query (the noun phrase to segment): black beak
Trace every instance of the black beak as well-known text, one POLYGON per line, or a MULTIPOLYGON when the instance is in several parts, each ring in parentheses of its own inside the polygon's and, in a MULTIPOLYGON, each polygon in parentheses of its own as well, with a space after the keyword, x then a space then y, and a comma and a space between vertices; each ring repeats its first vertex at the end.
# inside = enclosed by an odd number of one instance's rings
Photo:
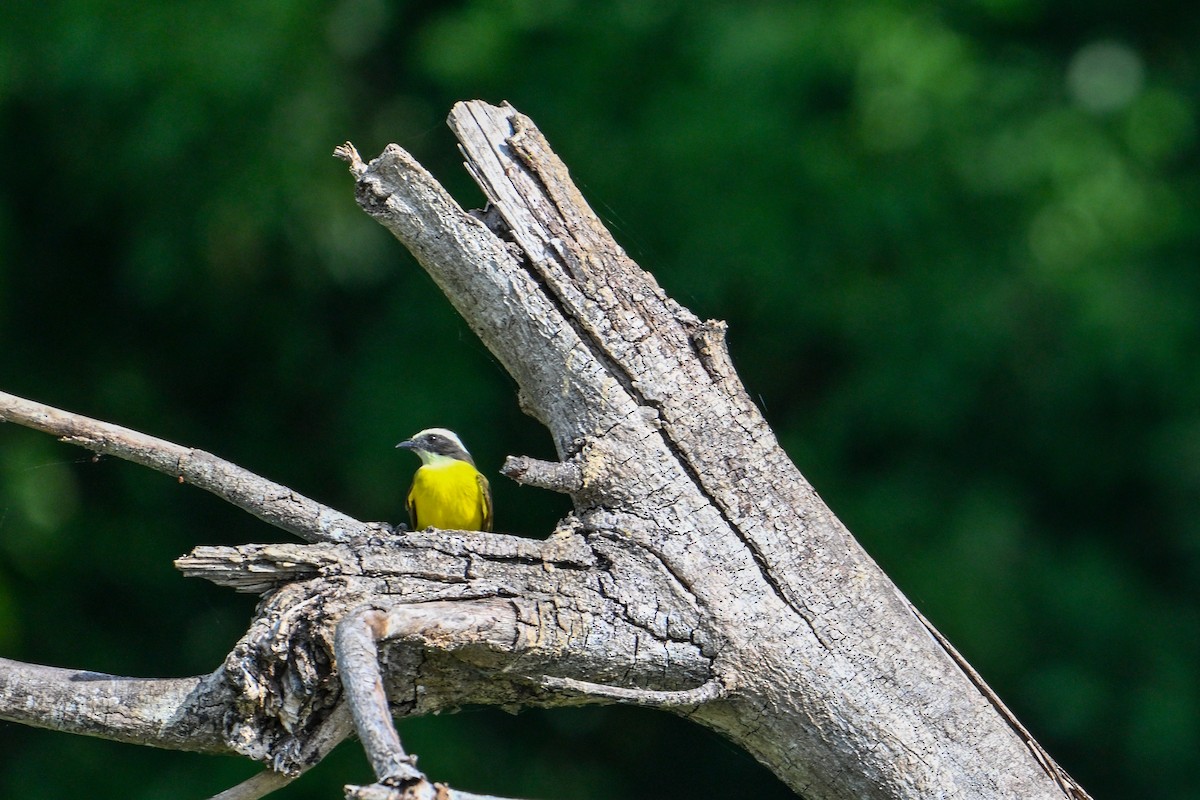
POLYGON ((409 439, 411 440, 406 440, 399 443, 395 446, 396 448, 411 449, 409 450, 416 449, 417 445, 416 441, 409 439))

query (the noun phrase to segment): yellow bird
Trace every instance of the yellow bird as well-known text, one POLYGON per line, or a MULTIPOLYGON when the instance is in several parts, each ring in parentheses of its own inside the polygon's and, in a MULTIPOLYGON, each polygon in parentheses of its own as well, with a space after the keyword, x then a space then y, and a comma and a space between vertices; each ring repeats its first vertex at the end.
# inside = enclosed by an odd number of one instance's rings
POLYGON ((423 461, 414 476, 412 485, 407 497, 407 505, 412 530, 421 530, 427 527, 456 530, 491 530, 493 518, 491 494, 488 481, 476 468, 471 456, 456 433, 444 428, 429 428, 396 445, 414 452, 423 461))

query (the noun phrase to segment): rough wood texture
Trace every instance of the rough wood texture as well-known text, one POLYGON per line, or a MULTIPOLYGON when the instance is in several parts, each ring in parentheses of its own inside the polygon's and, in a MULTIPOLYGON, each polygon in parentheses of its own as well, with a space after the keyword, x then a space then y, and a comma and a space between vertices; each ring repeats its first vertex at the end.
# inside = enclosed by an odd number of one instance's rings
MULTIPOLYGON (((211 456, 2 395, 0 416, 194 481, 314 544, 201 547, 177 563, 183 571, 242 591, 266 593, 248 632, 214 674, 162 687, 162 694, 196 731, 192 749, 226 749, 263 761, 279 772, 298 775, 356 727, 379 779, 353 797, 430 797, 435 790, 403 750, 386 714, 421 715, 473 702, 512 706, 624 701, 666 708, 724 732, 809 800, 864 798, 1087 798, 855 542, 791 463, 739 382, 724 345, 724 323, 700 320, 671 299, 623 252, 580 196, 563 165, 531 122, 508 106, 458 104, 449 118, 472 173, 491 201, 488 211, 467 213, 405 152, 394 144, 367 165, 349 144, 337 149, 355 177, 360 205, 408 247, 518 383, 521 406, 548 427, 561 463, 511 458, 504 470, 512 479, 571 495, 576 510, 543 542, 492 534, 434 531, 399 533, 349 519, 211 456)), ((83 708, 70 726, 54 723, 56 700, 42 720, 18 713, 14 699, 34 697, 46 682, 0 663, 0 717, 167 746, 186 746, 150 727, 104 731, 104 714, 83 708)))

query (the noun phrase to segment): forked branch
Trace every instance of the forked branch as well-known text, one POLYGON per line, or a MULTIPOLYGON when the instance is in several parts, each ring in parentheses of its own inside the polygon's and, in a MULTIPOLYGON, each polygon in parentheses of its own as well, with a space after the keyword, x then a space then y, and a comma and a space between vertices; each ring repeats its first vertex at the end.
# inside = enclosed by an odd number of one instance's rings
MULTIPOLYGON (((177 562, 185 572, 245 591, 266 593, 246 634, 211 677, 161 685, 166 711, 145 711, 145 720, 90 733, 171 746, 226 749, 261 761, 281 775, 300 774, 355 728, 364 742, 378 782, 352 790, 362 800, 432 797, 441 790, 417 771, 388 719, 453 709, 466 703, 512 706, 624 701, 665 708, 723 732, 809 800, 916 800, 929 797, 1075 799, 1087 797, 872 561, 798 472, 738 380, 724 342, 724 322, 700 320, 677 303, 625 254, 584 201, 563 164, 531 121, 509 106, 457 104, 450 118, 468 165, 493 207, 469 214, 409 154, 393 144, 367 164, 348 143, 336 152, 349 163, 359 203, 409 249, 517 382, 521 405, 547 426, 560 463, 514 460, 506 468, 513 479, 569 494, 575 509, 546 540, 434 529, 403 534, 352 519, 208 454, 0 394, 0 419, 29 425, 86 447, 137 461, 207 489, 313 544, 200 548, 177 562), (170 711, 190 717, 173 744, 149 728, 170 711)), ((0 717, 40 723, 14 706, 42 691, 69 691, 56 676, 0 663, 0 717)), ((112 686, 83 718, 94 723, 117 690, 112 686)), ((273 784, 265 778, 243 784, 246 797, 273 784)))
POLYGON ((240 753, 266 762, 272 769, 217 796, 223 800, 252 800, 281 786, 317 762, 357 726, 380 783, 353 788, 348 796, 366 798, 484 798, 430 782, 403 751, 390 715, 423 714, 467 703, 573 705, 583 701, 701 701, 712 693, 693 694, 668 681, 703 682, 711 669, 690 628, 673 631, 653 622, 654 614, 670 611, 676 620, 698 619, 682 591, 654 559, 602 535, 591 541, 567 523, 545 541, 470 532, 417 531, 397 535, 385 526, 354 521, 219 458, 120 427, 0 392, 0 418, 60 436, 64 441, 152 466, 171 475, 202 477, 205 488, 293 531, 323 543, 201 547, 176 562, 183 572, 243 591, 269 595, 246 635, 215 673, 195 678, 144 681, 0 660, 0 718, 70 732, 156 746, 215 753, 240 753), (616 676, 636 684, 628 687, 587 682, 616 676), (654 610, 635 600, 637 586, 654 601, 654 610), (338 517, 340 534, 332 538, 324 521, 338 517), (382 648, 388 672, 381 670, 377 648, 382 648))

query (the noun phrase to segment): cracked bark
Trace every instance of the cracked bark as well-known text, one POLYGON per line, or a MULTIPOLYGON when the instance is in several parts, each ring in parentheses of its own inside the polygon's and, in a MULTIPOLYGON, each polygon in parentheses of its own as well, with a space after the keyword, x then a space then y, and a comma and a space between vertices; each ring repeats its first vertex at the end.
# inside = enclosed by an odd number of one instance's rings
POLYGON ((468 703, 509 707, 625 701, 668 709, 723 732, 809 800, 948 797, 1086 798, 945 640, 923 619, 835 518, 789 460, 736 377, 724 343, 724 323, 700 320, 674 301, 622 251, 579 195, 566 169, 531 122, 510 107, 473 102, 456 105, 450 118, 471 172, 491 202, 487 212, 466 213, 419 164, 395 144, 367 165, 349 144, 337 149, 355 177, 359 204, 407 246, 518 383, 520 403, 552 433, 560 463, 511 458, 504 472, 517 481, 570 494, 576 510, 543 542, 494 534, 434 531, 399 533, 352 519, 209 455, 6 396, 0 397, 0 416, 182 477, 307 540, 310 544, 201 547, 177 562, 183 572, 243 591, 265 594, 249 630, 214 674, 164 685, 131 681, 124 691, 160 698, 174 724, 131 723, 118 731, 85 702, 66 720, 70 685, 0 663, 0 717, 163 746, 242 753, 285 775, 300 774, 357 726, 380 783, 354 790, 356 797, 433 796, 437 790, 410 763, 381 708, 399 716, 428 714, 468 703), (44 713, 21 715, 16 707, 32 696, 45 699, 44 713))

